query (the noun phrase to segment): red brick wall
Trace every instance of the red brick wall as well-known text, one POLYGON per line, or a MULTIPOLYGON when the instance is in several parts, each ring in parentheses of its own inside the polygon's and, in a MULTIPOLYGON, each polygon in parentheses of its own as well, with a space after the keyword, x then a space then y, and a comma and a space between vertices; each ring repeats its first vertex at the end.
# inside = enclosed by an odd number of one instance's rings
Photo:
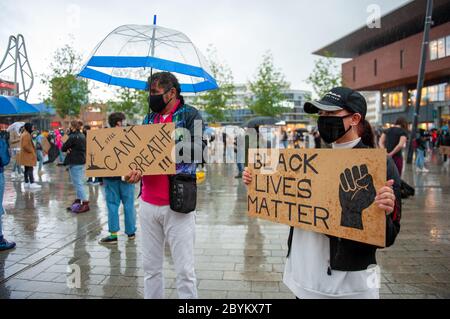
MULTIPOLYGON (((421 46, 423 38, 423 32, 365 54, 354 59, 342 65, 343 81, 345 85, 358 90, 375 90, 398 86, 406 84, 414 84, 417 80, 418 71, 420 60, 421 46), (403 63, 403 69, 400 69, 400 51, 404 50, 403 63), (374 75, 374 60, 377 59, 377 76, 374 75), (353 67, 356 67, 356 81, 353 81, 353 67)), ((428 58, 426 68, 426 81, 435 79, 450 75, 450 57, 440 59, 432 61, 429 60, 429 52, 427 52, 428 58)), ((450 22, 430 29, 430 41, 445 36, 450 35, 450 22)))

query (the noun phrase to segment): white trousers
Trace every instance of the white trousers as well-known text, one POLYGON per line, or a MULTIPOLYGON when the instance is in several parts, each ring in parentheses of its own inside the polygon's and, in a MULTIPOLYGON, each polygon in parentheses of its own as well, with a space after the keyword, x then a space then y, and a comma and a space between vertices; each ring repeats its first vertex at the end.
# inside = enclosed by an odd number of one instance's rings
POLYGON ((142 252, 144 275, 144 299, 160 299, 164 298, 164 284, 163 267, 165 240, 169 245, 176 273, 176 284, 178 295, 180 299, 193 299, 197 298, 197 286, 194 265, 195 220, 195 211, 188 214, 177 213, 171 210, 169 206, 156 206, 140 200, 139 215, 141 227, 142 252))

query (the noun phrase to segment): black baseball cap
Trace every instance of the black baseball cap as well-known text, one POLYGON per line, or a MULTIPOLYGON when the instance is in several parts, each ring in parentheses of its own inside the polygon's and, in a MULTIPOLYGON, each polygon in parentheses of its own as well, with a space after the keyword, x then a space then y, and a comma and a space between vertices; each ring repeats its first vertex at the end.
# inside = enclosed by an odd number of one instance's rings
POLYGON ((365 98, 358 92, 352 89, 344 87, 337 87, 330 90, 321 100, 317 101, 306 102, 304 106, 304 110, 306 113, 313 114, 317 113, 321 110, 326 111, 337 111, 345 109, 353 113, 359 113, 364 119, 367 112, 367 104, 365 98))

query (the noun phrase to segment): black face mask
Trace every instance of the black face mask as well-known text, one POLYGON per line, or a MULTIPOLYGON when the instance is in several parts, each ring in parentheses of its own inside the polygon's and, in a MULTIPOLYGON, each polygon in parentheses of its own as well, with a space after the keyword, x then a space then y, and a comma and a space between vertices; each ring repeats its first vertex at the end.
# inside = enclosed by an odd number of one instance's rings
POLYGON ((149 106, 152 111, 156 113, 160 113, 161 112, 165 109, 172 99, 171 99, 166 103, 163 98, 164 95, 165 94, 169 92, 172 88, 170 88, 170 89, 163 93, 163 94, 155 95, 150 95, 149 98, 149 106))
POLYGON ((345 130, 343 119, 353 115, 354 114, 349 114, 343 117, 335 116, 320 116, 318 122, 318 129, 321 137, 326 143, 330 144, 334 142, 346 134, 352 127, 350 126, 348 130, 345 130))

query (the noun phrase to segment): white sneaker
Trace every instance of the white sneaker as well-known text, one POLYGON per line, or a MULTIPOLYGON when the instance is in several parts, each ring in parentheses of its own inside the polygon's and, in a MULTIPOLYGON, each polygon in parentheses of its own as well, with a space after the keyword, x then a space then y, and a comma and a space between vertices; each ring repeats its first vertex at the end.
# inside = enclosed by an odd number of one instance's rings
POLYGON ((429 172, 429 170, 428 169, 424 167, 422 170, 422 172, 429 172))
POLYGON ((42 186, 36 183, 31 183, 33 184, 30 184, 29 188, 32 189, 40 189, 42 186))
POLYGON ((25 189, 29 188, 30 187, 30 183, 28 183, 24 182, 23 184, 25 189))

